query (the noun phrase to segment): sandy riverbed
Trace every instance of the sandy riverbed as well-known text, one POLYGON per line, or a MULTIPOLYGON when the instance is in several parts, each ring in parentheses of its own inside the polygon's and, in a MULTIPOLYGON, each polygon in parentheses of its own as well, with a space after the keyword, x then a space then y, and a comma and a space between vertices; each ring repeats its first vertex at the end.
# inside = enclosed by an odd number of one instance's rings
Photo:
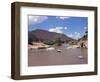
POLYGON ((87 63, 88 59, 87 61, 88 57, 87 50, 86 48, 78 48, 68 49, 64 46, 60 46, 62 47, 58 47, 55 49, 50 50, 42 49, 34 49, 30 50, 29 48, 28 53, 28 66, 42 66, 57 65, 67 65, 82 64, 87 64, 88 62, 87 63), (61 52, 57 52, 58 49, 62 51, 61 52), (84 58, 79 58, 81 56, 84 58))

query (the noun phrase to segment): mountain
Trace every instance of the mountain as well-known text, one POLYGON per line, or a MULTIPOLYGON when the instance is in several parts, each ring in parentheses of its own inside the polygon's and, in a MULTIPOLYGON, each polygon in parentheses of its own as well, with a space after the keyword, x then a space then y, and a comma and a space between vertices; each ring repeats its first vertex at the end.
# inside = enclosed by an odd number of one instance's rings
POLYGON ((79 45, 84 48, 88 48, 88 31, 86 31, 84 35, 83 34, 83 38, 82 36, 78 41, 78 45, 79 45))
POLYGON ((34 42, 38 41, 38 39, 35 35, 30 32, 28 34, 28 44, 32 44, 33 41, 36 41, 34 42))
POLYGON ((37 29, 29 32, 28 33, 28 37, 29 43, 33 41, 51 41, 56 39, 59 38, 63 41, 66 41, 75 40, 63 34, 52 32, 50 32, 46 30, 37 29))
POLYGON ((87 40, 88 38, 88 31, 86 31, 84 35, 78 40, 80 41, 87 40))

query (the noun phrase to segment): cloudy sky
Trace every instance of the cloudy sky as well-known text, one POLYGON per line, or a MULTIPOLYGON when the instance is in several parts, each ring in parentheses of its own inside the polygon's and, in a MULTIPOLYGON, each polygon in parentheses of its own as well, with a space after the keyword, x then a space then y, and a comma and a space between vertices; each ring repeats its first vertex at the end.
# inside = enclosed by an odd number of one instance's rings
POLYGON ((66 35, 72 38, 77 39, 81 38, 84 34, 87 28, 88 24, 88 18, 86 17, 74 17, 62 16, 64 17, 60 16, 37 16, 31 15, 29 16, 28 17, 28 30, 30 31, 34 30, 39 29, 47 30, 51 32, 61 33, 66 35))

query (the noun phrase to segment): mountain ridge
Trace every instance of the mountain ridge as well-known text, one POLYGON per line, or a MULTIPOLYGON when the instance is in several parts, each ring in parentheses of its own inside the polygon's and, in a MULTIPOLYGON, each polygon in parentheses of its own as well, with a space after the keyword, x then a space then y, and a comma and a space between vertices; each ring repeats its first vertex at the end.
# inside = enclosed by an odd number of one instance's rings
POLYGON ((31 31, 28 32, 28 39, 32 41, 51 41, 56 39, 59 38, 63 41, 66 41, 75 40, 69 37, 64 34, 62 34, 54 32, 50 32, 46 30, 38 29, 31 31))

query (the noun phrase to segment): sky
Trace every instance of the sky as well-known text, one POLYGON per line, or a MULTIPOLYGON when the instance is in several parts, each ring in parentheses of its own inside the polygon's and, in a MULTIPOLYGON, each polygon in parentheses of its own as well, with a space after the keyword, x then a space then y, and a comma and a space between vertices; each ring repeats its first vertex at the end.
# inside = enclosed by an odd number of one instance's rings
POLYGON ((74 39, 78 39, 82 37, 84 34, 88 26, 88 18, 86 17, 77 17, 63 16, 45 16, 33 15, 29 15, 28 18, 28 31, 32 31, 38 29, 46 30, 50 32, 54 32, 64 34, 74 39))

